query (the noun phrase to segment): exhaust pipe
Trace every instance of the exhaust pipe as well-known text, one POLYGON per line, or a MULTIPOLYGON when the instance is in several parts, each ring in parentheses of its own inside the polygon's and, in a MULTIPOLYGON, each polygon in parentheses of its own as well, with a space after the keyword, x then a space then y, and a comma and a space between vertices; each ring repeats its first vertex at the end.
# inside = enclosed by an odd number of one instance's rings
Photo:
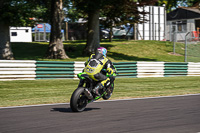
POLYGON ((86 95, 88 99, 93 99, 93 97, 90 91, 86 88, 84 90, 84 94, 86 95))

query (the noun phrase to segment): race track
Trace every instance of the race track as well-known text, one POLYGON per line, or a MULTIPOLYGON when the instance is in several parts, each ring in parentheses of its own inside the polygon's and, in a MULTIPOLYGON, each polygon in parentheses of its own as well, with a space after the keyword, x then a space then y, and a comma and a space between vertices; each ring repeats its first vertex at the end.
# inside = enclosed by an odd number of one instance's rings
POLYGON ((52 105, 35 107, 6 108, 0 108, 0 133, 95 133, 162 133, 200 133, 200 95, 193 95, 191 96, 166 97, 160 98, 138 99, 117 101, 97 102, 89 104, 84 112, 80 113, 72 113, 69 104, 52 105))

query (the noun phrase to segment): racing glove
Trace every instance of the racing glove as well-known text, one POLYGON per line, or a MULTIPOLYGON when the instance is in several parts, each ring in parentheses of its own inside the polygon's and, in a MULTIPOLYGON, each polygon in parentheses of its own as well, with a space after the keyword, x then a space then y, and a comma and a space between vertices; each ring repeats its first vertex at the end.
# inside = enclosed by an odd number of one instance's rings
POLYGON ((107 72, 110 76, 111 74, 112 76, 113 72, 112 68, 107 68, 107 72))

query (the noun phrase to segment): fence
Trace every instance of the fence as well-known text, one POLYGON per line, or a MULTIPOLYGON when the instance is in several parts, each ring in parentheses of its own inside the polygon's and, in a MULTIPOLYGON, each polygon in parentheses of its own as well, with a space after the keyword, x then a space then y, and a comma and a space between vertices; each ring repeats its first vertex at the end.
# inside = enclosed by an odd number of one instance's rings
POLYGON ((169 35, 172 36, 170 41, 174 42, 173 43, 173 53, 170 53, 179 56, 185 56, 185 62, 200 62, 200 39, 199 35, 200 32, 195 31, 192 31, 188 32, 184 32, 186 33, 178 32, 174 32, 169 35))
MULTIPOLYGON (((77 77, 76 75, 82 71, 84 67, 84 62, 74 62, 52 61, 45 61, 23 60, 0 60, 0 80, 24 80, 47 79, 76 79, 77 77)), ((200 76, 200 63, 196 63, 190 62, 186 63, 182 62, 117 62, 119 63, 114 63, 118 72, 117 77, 120 78, 129 78, 156 77, 160 77, 181 76, 200 76)))
POLYGON ((200 36, 199 32, 194 31, 192 32, 188 32, 185 37, 185 61, 188 62, 200 62, 200 41, 199 34, 200 36))

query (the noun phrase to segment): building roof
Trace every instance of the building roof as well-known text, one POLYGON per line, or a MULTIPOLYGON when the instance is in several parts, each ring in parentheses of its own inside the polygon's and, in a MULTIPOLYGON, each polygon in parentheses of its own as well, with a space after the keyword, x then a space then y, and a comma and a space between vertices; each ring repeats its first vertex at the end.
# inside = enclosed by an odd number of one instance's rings
POLYGON ((180 7, 175 10, 167 14, 167 18, 168 22, 169 20, 173 20, 188 19, 200 19, 200 9, 197 7, 180 7))
POLYGON ((44 28, 48 34, 49 32, 50 34, 51 29, 51 25, 46 23, 45 24, 43 23, 41 24, 37 24, 33 29, 32 27, 32 32, 36 32, 34 31, 39 32, 44 32, 44 28))
POLYGON ((200 14, 200 9, 195 7, 189 7, 191 8, 187 7, 180 7, 180 8, 190 11, 195 12, 200 14))

